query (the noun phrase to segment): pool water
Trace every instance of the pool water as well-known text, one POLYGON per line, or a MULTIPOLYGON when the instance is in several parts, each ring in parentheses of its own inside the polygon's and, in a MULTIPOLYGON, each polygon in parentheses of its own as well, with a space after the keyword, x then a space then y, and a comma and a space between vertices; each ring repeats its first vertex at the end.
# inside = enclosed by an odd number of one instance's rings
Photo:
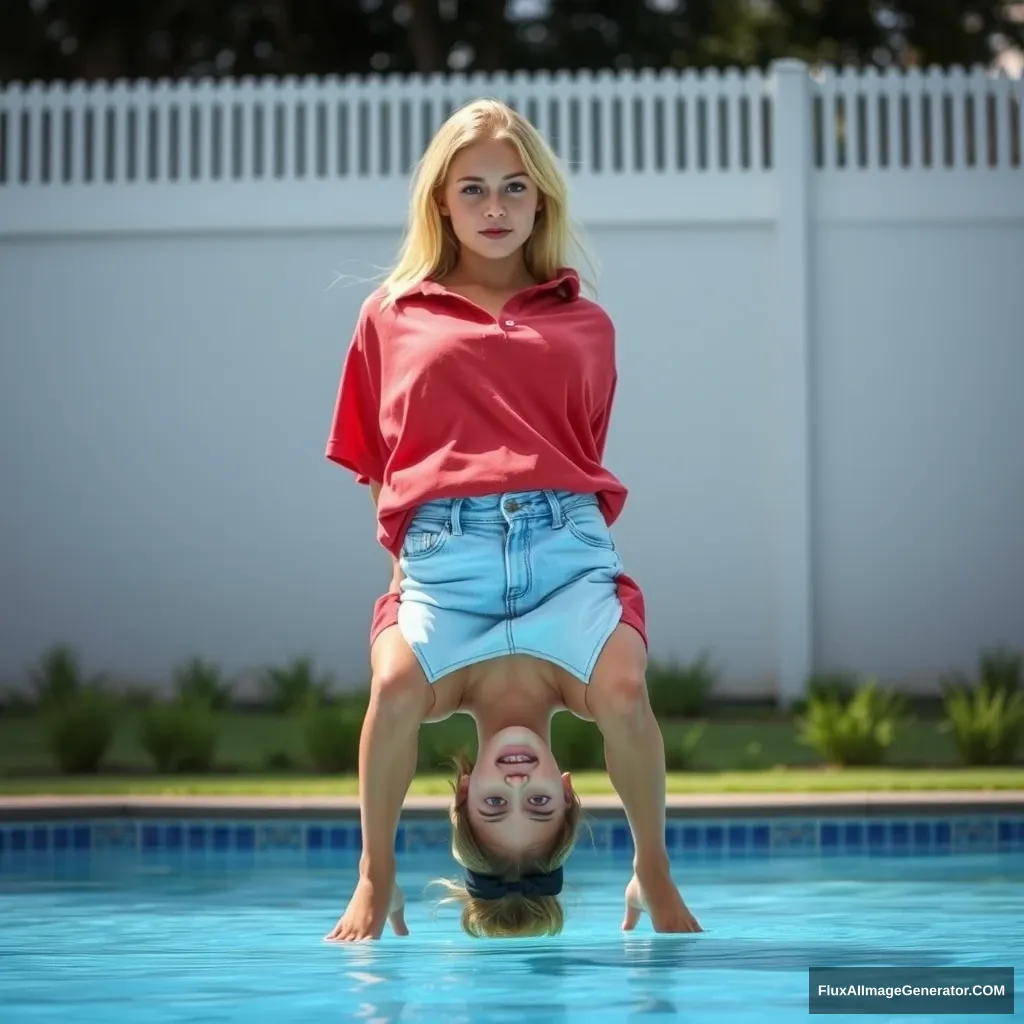
MULTIPOLYGON (((1024 853, 994 853, 949 857, 797 858, 679 862, 674 870, 688 903, 707 931, 693 936, 654 936, 646 919, 632 934, 621 933, 622 892, 630 873, 629 857, 575 855, 567 874, 568 927, 559 939, 477 943, 462 936, 454 907, 436 907, 436 892, 421 892, 432 879, 453 869, 444 853, 410 854, 400 861, 400 880, 408 898, 409 938, 348 945, 323 943, 351 891, 355 867, 182 858, 177 860, 71 854, 35 871, 29 862, 0 876, 0 1018, 7 1024, 192 1024, 244 1021, 248 1024, 356 1021, 372 1024, 414 1021, 449 1024, 659 1021, 791 1021, 807 1016, 807 968, 822 965, 999 965, 1024 969, 1024 853)), ((971 1019, 917 1016, 908 1021, 971 1019)), ((846 1020, 880 1021, 887 1018, 845 1016, 846 1020)))

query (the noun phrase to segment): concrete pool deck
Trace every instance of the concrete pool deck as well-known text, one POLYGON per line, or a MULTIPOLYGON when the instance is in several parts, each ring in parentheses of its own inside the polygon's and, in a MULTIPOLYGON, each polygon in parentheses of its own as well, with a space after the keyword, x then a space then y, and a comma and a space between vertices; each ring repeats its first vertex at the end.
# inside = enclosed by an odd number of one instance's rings
MULTIPOLYGON (((983 791, 948 790, 815 793, 746 793, 671 795, 667 801, 667 815, 672 819, 750 818, 867 817, 931 815, 961 816, 999 813, 1024 814, 1024 789, 983 791)), ((96 818, 214 818, 333 819, 358 817, 358 800, 354 797, 324 797, 125 795, 37 795, 0 797, 0 821, 96 818)), ((409 798, 404 805, 403 818, 434 818, 447 812, 448 796, 409 798)), ((616 796, 581 797, 584 813, 595 818, 622 817, 622 805, 616 796)))

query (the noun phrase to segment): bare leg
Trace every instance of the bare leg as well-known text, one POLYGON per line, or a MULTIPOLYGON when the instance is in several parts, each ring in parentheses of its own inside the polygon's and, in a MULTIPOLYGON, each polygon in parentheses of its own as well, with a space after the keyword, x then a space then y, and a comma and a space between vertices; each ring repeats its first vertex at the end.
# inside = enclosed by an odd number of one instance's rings
POLYGON ((630 931, 637 924, 642 909, 647 911, 657 932, 689 932, 702 930, 686 907, 672 879, 665 841, 666 774, 663 736, 650 705, 646 687, 646 649, 640 636, 630 627, 620 624, 604 647, 585 692, 586 705, 604 737, 606 769, 623 805, 635 842, 634 877, 627 889, 627 907, 623 927, 630 931))
POLYGON ((388 628, 378 636, 371 651, 372 674, 370 700, 361 731, 359 754, 359 786, 362 851, 356 888, 341 919, 325 938, 344 941, 379 939, 388 920, 396 934, 407 935, 402 897, 397 886, 394 847, 402 807, 416 771, 419 728, 433 710, 435 696, 416 659, 397 627, 388 628))

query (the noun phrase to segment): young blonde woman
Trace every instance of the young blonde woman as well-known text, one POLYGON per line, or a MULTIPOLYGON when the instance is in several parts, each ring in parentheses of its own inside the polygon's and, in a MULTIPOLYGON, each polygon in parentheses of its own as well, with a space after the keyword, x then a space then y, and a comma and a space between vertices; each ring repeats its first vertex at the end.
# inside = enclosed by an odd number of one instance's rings
POLYGON ((371 634, 371 695, 359 746, 362 851, 357 884, 347 908, 328 939, 379 939, 388 920, 399 935, 406 932, 393 850, 401 809, 415 771, 419 727, 458 712, 474 715, 480 736, 476 763, 460 766, 452 804, 453 852, 466 874, 448 892, 463 903, 462 927, 473 936, 553 935, 562 928, 562 866, 574 844, 580 803, 551 756, 548 725, 559 708, 596 722, 603 736, 607 772, 622 802, 634 838, 634 875, 627 887, 624 928, 633 928, 645 909, 657 931, 700 931, 676 889, 665 846, 664 744, 644 684, 647 655, 643 595, 624 570, 610 528, 623 508, 627 490, 602 464, 617 379, 614 326, 601 307, 581 294, 579 275, 568 266, 571 238, 564 182, 552 153, 535 129, 507 106, 490 100, 472 103, 453 114, 430 143, 414 179, 408 228, 397 266, 363 306, 343 368, 326 456, 368 485, 376 507, 379 541, 394 559, 391 587, 375 604, 371 634))

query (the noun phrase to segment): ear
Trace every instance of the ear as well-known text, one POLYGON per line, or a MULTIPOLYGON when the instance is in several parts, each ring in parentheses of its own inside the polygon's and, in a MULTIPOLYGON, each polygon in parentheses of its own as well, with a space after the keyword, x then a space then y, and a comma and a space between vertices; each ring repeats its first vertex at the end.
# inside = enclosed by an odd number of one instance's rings
POLYGON ((469 782, 469 775, 461 775, 457 783, 456 802, 457 807, 464 804, 468 798, 469 782))
POLYGON ((440 190, 434 194, 434 201, 439 213, 444 217, 450 216, 450 208, 444 199, 443 191, 440 190))
POLYGON ((573 791, 571 774, 567 772, 562 774, 563 791, 566 804, 571 804, 573 799, 573 791))

